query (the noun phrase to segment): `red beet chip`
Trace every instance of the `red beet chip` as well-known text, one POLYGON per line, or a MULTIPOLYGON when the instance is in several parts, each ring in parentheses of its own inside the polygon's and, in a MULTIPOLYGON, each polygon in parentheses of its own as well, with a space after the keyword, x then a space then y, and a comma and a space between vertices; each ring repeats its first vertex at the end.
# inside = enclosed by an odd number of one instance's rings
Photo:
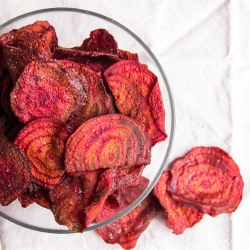
POLYGON ((217 147, 195 147, 183 157, 176 160, 172 165, 170 182, 169 183, 168 190, 172 195, 175 200, 196 206, 201 211, 212 216, 215 216, 221 213, 230 213, 236 210, 242 198, 243 188, 244 184, 240 172, 238 165, 234 161, 228 153, 217 147))
POLYGON ((86 51, 108 52, 113 54, 118 55, 118 45, 115 39, 107 30, 103 29, 97 29, 92 31, 91 30, 90 37, 85 39, 80 47, 76 48, 78 49, 86 51))
POLYGON ((19 133, 14 143, 27 157, 31 164, 31 168, 32 172, 33 180, 42 186, 50 188, 59 182, 61 178, 65 171, 64 160, 64 155, 66 142, 68 138, 71 133, 71 129, 67 127, 61 122, 52 118, 48 117, 46 118, 39 118, 34 120, 26 125, 19 133))
POLYGON ((88 65, 90 68, 96 72, 103 72, 113 64, 121 60, 118 56, 108 52, 100 51, 85 51, 74 48, 67 48, 57 47, 54 52, 53 57, 54 58, 60 60, 67 60, 88 65))
POLYGON ((26 123, 35 118, 49 116, 53 117, 62 121, 62 122, 66 122, 73 118, 85 104, 86 96, 87 81, 80 76, 69 71, 66 71, 64 65, 70 63, 73 69, 78 67, 76 63, 64 61, 50 60, 52 61, 33 61, 28 65, 25 68, 11 93, 11 107, 16 116, 18 117, 21 122, 26 123))
POLYGON ((128 60, 134 60, 139 62, 139 58, 137 53, 132 53, 128 51, 119 49, 118 55, 121 59, 128 60))
POLYGON ((101 210, 106 199, 110 191, 111 187, 111 170, 103 171, 85 172, 80 176, 76 177, 67 175, 63 178, 59 184, 57 184, 53 190, 50 190, 50 198, 52 202, 52 211, 58 224, 67 226, 71 230, 78 232, 83 232, 93 221, 97 215, 101 210))
POLYGON ((82 82, 86 82, 86 95, 87 97, 84 105, 78 112, 69 122, 72 127, 76 128, 84 122, 91 118, 99 116, 106 114, 113 113, 113 103, 110 96, 108 95, 104 86, 102 78, 95 72, 91 70, 88 66, 81 64, 68 61, 61 61, 63 68, 70 74, 71 74, 74 79, 78 79, 82 82))
POLYGON ((152 147, 158 142, 165 140, 167 136, 165 130, 165 112, 160 89, 157 77, 147 68, 147 66, 133 60, 123 60, 116 63, 107 69, 104 73, 104 77, 115 99, 115 104, 121 114, 128 115, 134 119, 145 125, 150 141, 152 147))
POLYGON ((29 163, 28 159, 24 156, 18 148, 17 148, 10 142, 0 133, 0 204, 4 206, 7 205, 19 197, 27 188, 30 184, 31 180, 31 172, 29 163))
MULTIPOLYGON (((136 207, 126 215, 116 221, 98 229, 97 230, 99 234, 105 242, 112 244, 118 243, 125 249, 131 249, 135 247, 138 240, 140 236, 146 229, 150 223, 157 213, 159 207, 152 194, 150 194, 136 207)), ((147 179, 141 176, 141 183, 135 187, 131 188, 122 188, 121 192, 123 197, 120 201, 121 201, 120 207, 125 208, 128 204, 142 193, 145 189, 148 183, 147 179)), ((104 207, 100 214, 97 216, 96 221, 101 222, 115 215, 117 211, 111 211, 105 207, 104 207)))
POLYGON ((25 26, 19 29, 19 31, 24 31, 31 32, 36 34, 43 40, 47 43, 51 51, 53 51, 58 45, 58 40, 54 27, 47 21, 36 21, 35 23, 25 26))
POLYGON ((29 185, 28 189, 18 198, 18 199, 22 207, 24 207, 24 208, 35 202, 39 205, 45 208, 50 209, 51 209, 51 202, 49 196, 49 189, 43 187, 33 182, 29 185))
POLYGON ((9 71, 14 83, 17 80, 24 68, 28 63, 34 60, 44 60, 52 58, 52 53, 48 44, 35 33, 26 31, 18 30, 13 30, 10 32, 4 34, 0 36, 0 43, 2 47, 3 53, 3 66, 9 71))
POLYGON ((138 185, 140 181, 140 178, 145 167, 144 165, 137 165, 135 166, 130 166, 132 167, 125 166, 114 168, 113 169, 112 176, 113 174, 112 180, 113 178, 112 185, 112 190, 115 190, 120 188, 126 186, 132 187, 138 185))
POLYGON ((203 218, 203 213, 202 213, 194 207, 190 206, 186 206, 173 199, 171 195, 167 190, 169 179, 169 173, 168 171, 164 171, 161 176, 154 188, 154 194, 158 199, 165 210, 167 214, 167 219, 166 224, 169 228, 173 229, 173 233, 176 234, 182 234, 185 229, 187 228, 191 228, 203 218))
POLYGON ((123 166, 146 165, 150 163, 151 151, 147 135, 142 125, 130 118, 119 114, 110 114, 93 118, 82 124, 69 138, 66 145, 65 160, 66 171, 69 173, 80 171, 92 171, 96 169, 111 168, 123 166))

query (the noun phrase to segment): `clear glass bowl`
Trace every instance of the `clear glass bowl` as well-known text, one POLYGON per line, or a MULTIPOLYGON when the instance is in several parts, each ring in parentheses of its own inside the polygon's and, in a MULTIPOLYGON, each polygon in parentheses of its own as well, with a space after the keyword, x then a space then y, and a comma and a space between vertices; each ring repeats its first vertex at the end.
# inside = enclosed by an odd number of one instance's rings
MULTIPOLYGON (((115 221, 126 214, 136 206, 150 193, 164 169, 172 147, 174 134, 175 120, 174 103, 170 87, 164 72, 157 59, 144 42, 132 32, 121 24, 105 16, 90 11, 72 8, 54 8, 35 11, 22 15, 8 21, 0 26, 0 35, 13 29, 17 29, 25 25, 31 24, 38 20, 47 20, 50 24, 54 26, 58 37, 59 45, 68 48, 81 45, 83 39, 89 37, 89 32, 98 28, 103 28, 109 31, 115 38, 118 43, 120 49, 127 50, 139 55, 140 62, 148 65, 149 69, 157 75, 162 93, 166 115, 165 124, 166 122, 166 131, 169 137, 163 142, 159 143, 152 148, 152 155, 151 164, 147 166, 143 172, 143 176, 147 177, 150 181, 147 188, 131 205, 124 210, 119 212, 113 217, 100 223, 92 223, 86 231, 95 229, 115 221)), ((66 234, 73 233, 64 226, 59 225, 55 222, 54 217, 50 210, 42 208, 34 203, 26 208, 22 208, 17 200, 6 206, 0 206, 0 216, 21 226, 31 229, 44 232, 66 234)))

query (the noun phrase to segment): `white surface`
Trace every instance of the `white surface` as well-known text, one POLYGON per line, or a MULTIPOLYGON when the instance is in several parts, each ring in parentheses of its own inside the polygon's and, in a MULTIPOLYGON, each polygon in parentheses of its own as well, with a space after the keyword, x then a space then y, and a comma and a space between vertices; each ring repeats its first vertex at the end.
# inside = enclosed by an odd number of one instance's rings
MULTIPOLYGON (((163 218, 156 217, 138 241, 136 249, 181 249, 241 250, 248 249, 250 245, 250 174, 250 116, 249 112, 250 104, 250 38, 250 0, 155 0, 128 0, 124 1, 106 0, 72 1, 26 1, 0 0, 0 23, 27 12, 43 8, 56 7, 74 7, 93 11, 107 16, 121 23, 140 37, 149 47, 158 59, 164 69, 170 83, 174 97, 176 112, 176 127, 174 144, 169 162, 184 154, 194 146, 203 145, 211 145, 220 147, 229 152, 239 166, 245 183, 243 199, 237 211, 231 215, 223 214, 214 218, 207 216, 198 224, 191 229, 187 229, 183 235, 176 236, 166 227, 163 218)), ((55 235, 37 232, 20 227, 0 217, 0 238, 3 250, 18 249, 32 250, 43 249, 94 249, 121 249, 120 245, 113 245, 107 244, 93 231, 81 234, 63 235, 55 235)))

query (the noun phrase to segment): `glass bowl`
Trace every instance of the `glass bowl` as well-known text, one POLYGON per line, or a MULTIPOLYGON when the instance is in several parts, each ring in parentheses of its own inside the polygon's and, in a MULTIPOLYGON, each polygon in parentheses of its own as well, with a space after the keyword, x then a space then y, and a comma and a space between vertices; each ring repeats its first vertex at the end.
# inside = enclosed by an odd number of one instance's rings
MULTIPOLYGON (((166 115, 165 121, 168 138, 163 142, 156 144, 152 149, 152 155, 151 164, 146 167, 143 172, 143 176, 147 177, 150 182, 146 189, 132 204, 122 211, 120 211, 113 217, 100 223, 92 223, 85 231, 93 230, 115 221, 126 214, 139 204, 151 191, 159 178, 166 165, 167 160, 169 156, 173 142, 175 122, 174 103, 170 87, 164 72, 157 59, 144 42, 132 32, 121 24, 105 16, 90 11, 72 8, 52 8, 35 11, 19 16, 8 21, 0 26, 0 35, 13 29, 17 29, 23 26, 33 23, 38 20, 46 20, 55 28, 60 46, 69 48, 81 45, 83 39, 89 37, 89 32, 98 28, 103 28, 109 31, 115 38, 118 43, 119 48, 125 50, 138 54, 141 63, 147 64, 149 69, 157 75, 163 98, 166 115)), ((26 208, 22 208, 18 201, 16 200, 7 206, 0 206, 0 216, 23 227, 43 232, 67 234, 68 233, 73 233, 64 226, 59 225, 55 222, 54 217, 50 210, 45 209, 34 203, 26 208)))

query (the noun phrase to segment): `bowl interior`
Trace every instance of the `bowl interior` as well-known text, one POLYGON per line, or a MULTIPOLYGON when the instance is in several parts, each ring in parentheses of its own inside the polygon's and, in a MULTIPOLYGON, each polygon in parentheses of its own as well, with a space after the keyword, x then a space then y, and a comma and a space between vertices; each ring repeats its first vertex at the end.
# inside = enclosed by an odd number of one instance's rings
MULTIPOLYGON (((163 142, 159 143, 152 148, 152 155, 151 164, 147 166, 143 172, 143 176, 147 177, 150 181, 146 190, 128 207, 124 210, 117 213, 114 217, 100 223, 92 223, 87 230, 93 230, 112 222, 118 219, 130 211, 137 205, 147 196, 154 186, 165 166, 170 153, 173 141, 175 120, 173 99, 167 79, 161 66, 156 58, 144 42, 132 32, 121 24, 107 17, 90 11, 77 9, 63 8, 55 8, 51 9, 47 9, 31 12, 15 18, 1 25, 0 26, 0 35, 13 29, 17 29, 25 25, 31 24, 38 20, 47 20, 55 29, 58 37, 59 45, 68 48, 81 45, 82 41, 89 36, 89 32, 98 28, 103 28, 109 31, 115 38, 118 43, 119 48, 125 50, 138 54, 141 63, 147 64, 149 69, 157 75, 163 99, 166 115, 165 121, 168 138, 163 142)), ((6 206, 0 206, 0 215, 5 218, 21 226, 40 231, 54 233, 72 233, 66 227, 59 225, 55 222, 53 214, 48 210, 41 207, 35 204, 30 205, 26 208, 22 208, 17 200, 6 206)))

